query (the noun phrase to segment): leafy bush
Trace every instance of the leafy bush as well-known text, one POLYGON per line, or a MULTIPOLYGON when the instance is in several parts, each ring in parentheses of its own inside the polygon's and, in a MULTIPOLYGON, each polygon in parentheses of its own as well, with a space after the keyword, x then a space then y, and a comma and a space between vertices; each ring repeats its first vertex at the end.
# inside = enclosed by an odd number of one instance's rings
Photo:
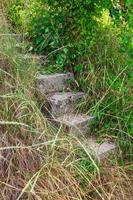
MULTIPOLYGON (((34 51, 35 52, 43 54, 48 55, 50 59, 55 60, 57 65, 63 66, 68 64, 73 65, 82 63, 82 61, 87 59, 87 58, 90 53, 90 44, 92 44, 92 39, 95 43, 97 42, 96 38, 98 37, 99 31, 102 28, 100 23, 97 19, 102 15, 102 11, 106 9, 110 11, 115 10, 115 4, 113 4, 111 0, 101 1, 93 0, 78 1, 80 0, 70 1, 72 0, 63 1, 53 0, 49 1, 45 0, 26 0, 28 1, 20 0, 16 0, 16 2, 11 5, 9 9, 9 15, 11 20, 15 26, 20 28, 21 25, 21 30, 25 30, 29 33, 29 37, 33 43, 34 51)), ((117 16, 116 12, 113 16, 117 16)))

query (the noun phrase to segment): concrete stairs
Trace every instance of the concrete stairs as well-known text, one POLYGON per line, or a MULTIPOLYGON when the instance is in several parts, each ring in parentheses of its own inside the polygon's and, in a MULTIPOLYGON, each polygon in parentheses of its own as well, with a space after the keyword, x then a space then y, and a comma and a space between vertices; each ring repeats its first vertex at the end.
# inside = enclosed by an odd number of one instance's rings
MULTIPOLYGON (((75 110, 75 106, 79 100, 85 98, 85 94, 82 92, 78 92, 76 93, 68 91, 68 88, 70 88, 70 84, 73 80, 74 82, 74 77, 72 73, 62 74, 64 73, 60 74, 40 75, 37 78, 37 86, 39 91, 44 98, 45 98, 46 102, 45 106, 49 114, 49 117, 52 122, 58 126, 62 126, 65 132, 68 133, 72 134, 79 139, 81 143, 87 151, 90 155, 91 154, 97 158, 98 160, 106 158, 110 153, 114 152, 116 148, 115 144, 113 144, 109 142, 104 142, 101 144, 97 143, 96 139, 90 135, 90 125, 94 119, 94 117, 90 115, 79 113, 75 110)), ((45 112, 44 110, 44 114, 46 114, 45 112)))

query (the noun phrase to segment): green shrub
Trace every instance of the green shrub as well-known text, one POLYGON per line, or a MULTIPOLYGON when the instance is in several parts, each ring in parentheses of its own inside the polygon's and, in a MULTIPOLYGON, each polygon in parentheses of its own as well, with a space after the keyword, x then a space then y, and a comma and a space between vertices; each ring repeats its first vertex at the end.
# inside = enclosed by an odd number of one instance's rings
POLYGON ((114 10, 115 6, 111 0, 101 1, 93 0, 78 1, 80 0, 70 1, 72 0, 63 1, 53 0, 49 1, 45 0, 26 0, 28 1, 20 0, 16 0, 16 2, 9 6, 9 16, 15 27, 19 27, 19 29, 27 31, 29 33, 29 37, 33 44, 34 53, 35 52, 43 54, 48 55, 49 60, 51 60, 62 67, 62 66, 69 65, 81 64, 83 60, 87 59, 90 52, 90 44, 92 44, 92 39, 95 44, 97 42, 96 38, 98 37, 99 29, 101 29, 101 23, 97 19, 102 15, 102 11, 106 9, 110 10, 114 10))

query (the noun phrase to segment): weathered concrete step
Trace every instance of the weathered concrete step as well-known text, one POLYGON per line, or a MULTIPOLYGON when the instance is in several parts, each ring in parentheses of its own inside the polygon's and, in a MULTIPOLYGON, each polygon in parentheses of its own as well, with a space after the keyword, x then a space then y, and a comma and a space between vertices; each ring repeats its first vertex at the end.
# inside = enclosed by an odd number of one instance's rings
POLYGON ((35 63, 39 64, 40 65, 45 65, 46 63, 46 57, 43 55, 39 55, 29 54, 25 54, 24 57, 25 60, 31 60, 35 63))
POLYGON ((74 77, 72 73, 63 74, 63 73, 61 74, 57 74, 45 75, 41 75, 37 77, 37 85, 39 90, 43 95, 51 92, 62 91, 68 86, 68 82, 66 81, 73 79, 73 77, 74 77))
POLYGON ((106 157, 110 154, 115 152, 114 151, 116 150, 116 145, 112 143, 107 142, 103 142, 105 143, 99 144, 99 146, 96 153, 97 153, 97 156, 101 159, 107 158, 106 157))
POLYGON ((101 160, 105 159, 106 158, 111 154, 114 154, 116 149, 116 145, 112 143, 106 141, 100 144, 96 142, 96 139, 92 138, 87 138, 81 142, 85 149, 88 154, 89 152, 89 154, 94 156, 96 159, 101 160))
POLYGON ((92 121, 94 117, 89 116, 84 114, 65 114, 65 115, 54 119, 55 121, 56 122, 57 122, 62 125, 64 129, 78 137, 82 136, 82 134, 85 134, 89 132, 89 123, 91 123, 91 121, 92 121))
POLYGON ((56 93, 49 95, 47 98, 49 110, 52 116, 56 117, 63 116, 64 114, 72 112, 74 110, 74 106, 78 101, 80 99, 85 97, 85 94, 82 92, 75 93, 73 92, 56 92, 56 93))
POLYGON ((1 34, 0 33, 0 37, 4 39, 5 39, 9 38, 14 39, 18 42, 21 42, 25 40, 26 36, 26 34, 19 34, 11 33, 3 34, 5 33, 1 34))

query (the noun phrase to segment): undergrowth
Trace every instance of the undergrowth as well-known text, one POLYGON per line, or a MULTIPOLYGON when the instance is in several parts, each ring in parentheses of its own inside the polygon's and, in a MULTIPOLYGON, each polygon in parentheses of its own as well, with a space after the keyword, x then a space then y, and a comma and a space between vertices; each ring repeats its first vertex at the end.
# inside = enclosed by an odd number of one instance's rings
MULTIPOLYGON (((117 158, 109 159, 104 162, 102 166, 94 160, 88 155, 83 147, 76 147, 77 139, 63 132, 61 128, 57 129, 50 124, 40 111, 42 100, 38 101, 35 79, 39 71, 47 72, 34 63, 26 60, 16 51, 15 44, 15 40, 10 36, 0 37, 0 127, 1 131, 0 136, 0 191, 1 199, 5 200, 40 200, 45 199, 51 200, 55 199, 60 200, 77 200, 81 199, 86 200, 90 199, 101 200, 120 200, 132 199, 132 139, 132 68, 127 65, 127 55, 120 56, 119 47, 114 29, 103 29, 108 33, 101 36, 96 46, 92 46, 92 55, 88 59, 89 64, 85 62, 78 67, 77 81, 77 87, 87 92, 87 96, 86 101, 80 103, 80 108, 87 112, 92 113, 96 116, 96 120, 92 132, 102 136, 98 139, 116 140, 120 145, 120 149, 125 153, 118 153, 117 158), (103 48, 103 40, 106 41, 103 48)), ((58 69, 53 67, 48 71, 58 71, 58 69)), ((1 30, 1 33, 7 33, 7 30, 1 30)))

